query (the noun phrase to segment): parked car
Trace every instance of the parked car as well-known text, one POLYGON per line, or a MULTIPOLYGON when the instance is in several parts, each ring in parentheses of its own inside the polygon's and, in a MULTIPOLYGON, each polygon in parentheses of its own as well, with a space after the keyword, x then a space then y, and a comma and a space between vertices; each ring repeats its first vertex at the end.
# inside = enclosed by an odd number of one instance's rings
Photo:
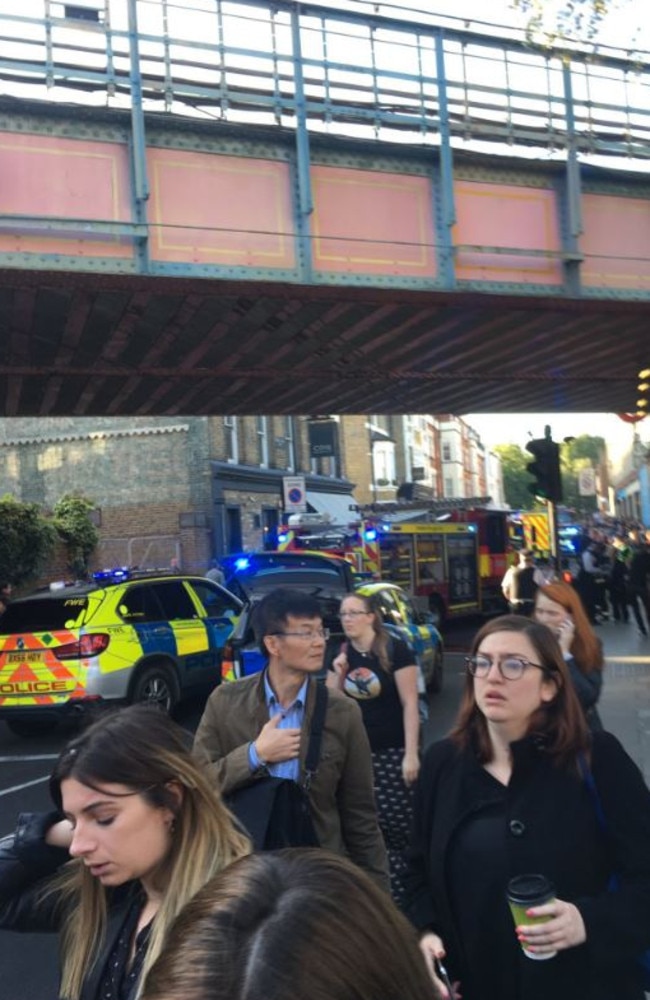
POLYGON ((242 600, 206 578, 164 573, 134 573, 123 569, 97 574, 92 583, 59 584, 12 602, 0 620, 0 717, 19 735, 31 735, 52 728, 60 717, 100 702, 156 702, 170 712, 180 698, 194 689, 214 687, 221 678, 221 653, 243 608, 242 600))
POLYGON ((435 616, 431 611, 418 609, 409 595, 397 584, 381 582, 365 583, 357 588, 357 592, 372 599, 386 624, 396 628, 401 636, 411 643, 421 671, 426 689, 437 694, 442 689, 444 672, 444 653, 442 637, 435 624, 435 616))

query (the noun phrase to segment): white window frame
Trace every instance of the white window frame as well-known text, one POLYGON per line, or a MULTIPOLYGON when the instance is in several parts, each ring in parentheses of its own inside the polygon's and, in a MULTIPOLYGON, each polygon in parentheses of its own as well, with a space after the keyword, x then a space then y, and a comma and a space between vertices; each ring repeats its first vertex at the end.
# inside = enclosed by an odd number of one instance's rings
POLYGON ((258 440, 258 458, 260 467, 269 467, 269 448, 268 425, 268 416, 257 416, 256 420, 256 424, 258 440))
POLYGON ((223 417, 226 461, 232 464, 238 464, 239 460, 238 433, 238 421, 237 416, 231 415, 227 415, 223 417))

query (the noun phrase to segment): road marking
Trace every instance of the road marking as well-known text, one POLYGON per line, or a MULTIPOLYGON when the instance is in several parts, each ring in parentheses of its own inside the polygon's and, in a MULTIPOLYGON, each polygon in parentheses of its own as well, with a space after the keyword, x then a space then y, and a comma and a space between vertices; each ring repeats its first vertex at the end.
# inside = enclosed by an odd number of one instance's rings
POLYGON ((42 754, 40 755, 27 755, 5 756, 0 756, 0 763, 22 762, 26 762, 48 760, 57 760, 60 755, 58 754, 42 754))
POLYGON ((20 791, 37 784, 45 782, 49 780, 49 775, 6 789, 0 790, 0 797, 20 791))

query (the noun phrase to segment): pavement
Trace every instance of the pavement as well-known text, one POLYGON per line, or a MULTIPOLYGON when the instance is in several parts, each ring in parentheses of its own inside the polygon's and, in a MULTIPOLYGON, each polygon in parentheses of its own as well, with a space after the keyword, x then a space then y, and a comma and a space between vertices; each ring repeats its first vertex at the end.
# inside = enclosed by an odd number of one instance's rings
POLYGON ((606 661, 603 690, 599 704, 599 711, 605 728, 616 736, 643 772, 646 782, 650 785, 650 638, 639 636, 636 625, 631 622, 627 624, 607 621, 595 628, 603 643, 606 661))

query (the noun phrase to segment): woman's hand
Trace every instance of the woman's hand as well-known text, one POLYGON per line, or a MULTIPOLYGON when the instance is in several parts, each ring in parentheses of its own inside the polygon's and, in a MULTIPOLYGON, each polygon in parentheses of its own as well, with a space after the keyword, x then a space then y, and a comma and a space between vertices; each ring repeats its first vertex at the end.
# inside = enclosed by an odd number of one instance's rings
MULTIPOLYGON (((435 987, 442 1000, 455 1000, 454 996, 450 996, 450 994, 444 983, 437 977, 435 966, 435 960, 444 958, 446 954, 443 943, 440 937, 432 932, 428 932, 420 938, 419 945, 425 961, 426 966, 435 987)), ((458 983, 453 983, 454 994, 458 996, 457 991, 458 983)))
POLYGON ((332 662, 331 669, 327 671, 326 682, 326 686, 330 688, 339 690, 343 688, 344 681, 349 669, 349 665, 345 653, 339 653, 332 662))
POLYGON ((557 632, 558 641, 563 654, 569 655, 575 635, 575 624, 569 616, 561 624, 557 632))
POLYGON ((62 820, 52 825, 47 831, 45 835, 45 843, 51 846, 69 849, 71 845, 73 836, 73 827, 69 820, 62 820))
POLYGON ((546 952, 563 950, 583 944, 587 937, 584 922, 579 910, 574 904, 561 900, 555 901, 527 910, 527 915, 534 917, 546 916, 551 918, 542 924, 528 925, 519 925, 516 929, 517 935, 521 943, 533 951, 542 955, 546 952))
POLYGON ((402 773, 404 782, 407 786, 411 786, 417 779, 420 768, 419 754, 417 753, 405 753, 402 762, 402 773))

